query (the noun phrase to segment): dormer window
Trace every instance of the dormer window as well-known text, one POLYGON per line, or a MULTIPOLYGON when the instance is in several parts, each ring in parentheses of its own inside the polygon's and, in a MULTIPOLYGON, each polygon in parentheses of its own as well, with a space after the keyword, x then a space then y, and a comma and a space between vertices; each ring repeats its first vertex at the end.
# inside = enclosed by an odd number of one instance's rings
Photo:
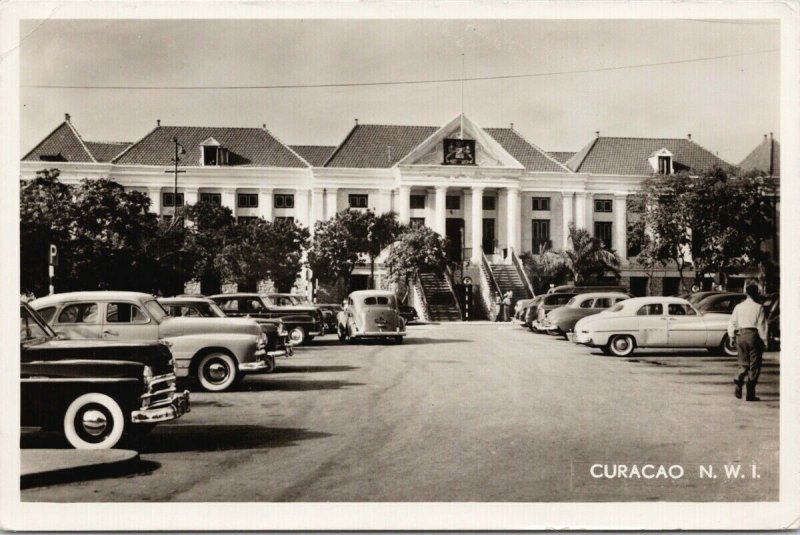
POLYGON ((671 174, 672 165, 670 156, 658 156, 658 173, 661 174, 667 175, 671 174))
POLYGON ((223 147, 213 138, 209 138, 201 144, 202 156, 202 161, 204 166, 213 166, 228 165, 229 159, 229 150, 223 147))

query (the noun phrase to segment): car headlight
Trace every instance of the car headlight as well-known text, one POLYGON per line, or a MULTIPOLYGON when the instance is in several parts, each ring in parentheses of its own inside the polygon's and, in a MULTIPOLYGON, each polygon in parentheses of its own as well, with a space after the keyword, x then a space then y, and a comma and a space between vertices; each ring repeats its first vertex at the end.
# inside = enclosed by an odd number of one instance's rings
POLYGON ((145 390, 146 392, 150 392, 153 378, 154 376, 153 369, 149 366, 145 365, 143 371, 143 379, 145 390))
POLYGON ((259 348, 265 348, 268 344, 268 338, 266 332, 262 331, 259 336, 257 344, 259 348))

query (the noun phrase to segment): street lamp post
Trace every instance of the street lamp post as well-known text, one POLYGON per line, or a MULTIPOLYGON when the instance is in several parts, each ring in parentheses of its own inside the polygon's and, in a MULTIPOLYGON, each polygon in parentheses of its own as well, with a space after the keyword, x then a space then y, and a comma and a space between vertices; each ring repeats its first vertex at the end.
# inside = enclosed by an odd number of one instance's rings
POLYGON ((178 183, 178 174, 187 172, 184 170, 179 170, 180 154, 186 154, 186 150, 179 142, 176 135, 172 139, 175 146, 175 152, 172 161, 174 164, 174 169, 165 171, 165 173, 174 173, 173 203, 173 218, 177 220, 177 205, 178 183))

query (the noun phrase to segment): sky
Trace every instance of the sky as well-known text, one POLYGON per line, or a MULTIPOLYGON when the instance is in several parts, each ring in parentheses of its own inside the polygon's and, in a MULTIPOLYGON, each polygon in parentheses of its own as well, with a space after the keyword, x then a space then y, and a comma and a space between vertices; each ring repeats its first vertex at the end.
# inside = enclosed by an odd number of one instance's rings
POLYGON ((261 127, 262 123, 286 144, 335 145, 342 141, 358 118, 361 124, 410 124, 442 126, 462 109, 460 82, 325 88, 265 89, 125 89, 132 86, 183 87, 328 84, 461 78, 463 55, 466 78, 586 70, 733 55, 715 60, 619 70, 464 82, 463 112, 482 127, 505 127, 512 123, 526 138, 548 151, 576 151, 596 136, 684 137, 691 132, 693 140, 732 163, 738 163, 770 132, 779 132, 780 53, 736 55, 780 48, 779 25, 768 21, 615 20, 172 20, 46 20, 21 23, 21 152, 26 153, 62 122, 66 111, 85 141, 137 141, 155 127, 157 118, 165 125, 261 127), (117 89, 41 88, 45 86, 113 86, 117 89))

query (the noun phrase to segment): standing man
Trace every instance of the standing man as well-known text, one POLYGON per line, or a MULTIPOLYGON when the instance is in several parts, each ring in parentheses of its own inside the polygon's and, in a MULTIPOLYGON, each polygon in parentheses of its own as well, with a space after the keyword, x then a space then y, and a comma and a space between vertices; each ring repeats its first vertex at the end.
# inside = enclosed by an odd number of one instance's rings
POLYGON ((499 292, 495 298, 495 309, 496 311, 495 322, 499 322, 503 321, 503 317, 504 313, 503 308, 504 308, 503 303, 503 297, 499 292))
POLYGON ((738 372, 734 379, 735 387, 734 395, 741 400, 742 394, 742 388, 746 383, 746 401, 759 401, 755 394, 757 381, 762 367, 762 357, 767 338, 767 326, 765 310, 760 302, 758 286, 750 280, 745 286, 746 299, 735 307, 729 321, 728 330, 728 336, 737 343, 738 355, 738 372))
POLYGON ((510 314, 511 308, 513 303, 512 302, 513 294, 509 289, 504 296, 503 303, 503 321, 506 322, 510 321, 510 314))

